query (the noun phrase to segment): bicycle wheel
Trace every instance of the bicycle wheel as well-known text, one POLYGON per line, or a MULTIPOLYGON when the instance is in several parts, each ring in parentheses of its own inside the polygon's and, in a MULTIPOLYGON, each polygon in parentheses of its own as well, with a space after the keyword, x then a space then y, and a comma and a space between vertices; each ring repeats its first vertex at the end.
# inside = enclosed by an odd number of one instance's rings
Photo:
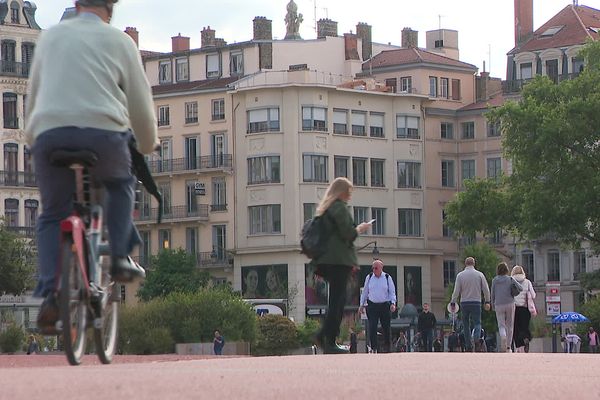
POLYGON ((63 244, 61 251, 61 284, 59 292, 60 316, 62 324, 62 333, 64 349, 68 360, 71 365, 79 365, 85 348, 85 337, 87 310, 86 295, 86 284, 84 280, 84 276, 75 251, 74 251, 72 239, 67 239, 63 244))
POLYGON ((118 286, 111 280, 107 270, 105 269, 102 275, 102 287, 103 293, 102 297, 101 310, 102 313, 101 318, 96 318, 93 323, 94 329, 94 337, 96 349, 99 358, 103 364, 107 364, 111 363, 114 354, 116 350, 118 333, 118 310, 119 294, 118 286))

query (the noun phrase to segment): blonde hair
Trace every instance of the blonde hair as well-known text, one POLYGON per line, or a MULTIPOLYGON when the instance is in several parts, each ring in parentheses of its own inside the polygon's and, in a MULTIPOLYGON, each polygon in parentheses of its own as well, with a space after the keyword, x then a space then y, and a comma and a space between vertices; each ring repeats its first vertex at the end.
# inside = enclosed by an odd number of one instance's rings
POLYGON ((518 275, 516 274, 521 274, 525 275, 525 272, 523 268, 519 265, 515 265, 512 269, 511 274, 511 276, 518 275))
POLYGON ((315 215, 320 216, 337 200, 344 194, 348 194, 354 186, 351 181, 344 177, 338 177, 330 184, 323 198, 319 204, 316 210, 315 215))

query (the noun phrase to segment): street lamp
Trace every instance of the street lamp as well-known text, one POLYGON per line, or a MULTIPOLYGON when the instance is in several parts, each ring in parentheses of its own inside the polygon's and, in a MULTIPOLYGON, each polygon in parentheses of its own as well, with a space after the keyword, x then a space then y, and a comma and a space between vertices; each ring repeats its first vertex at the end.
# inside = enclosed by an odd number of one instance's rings
POLYGON ((371 241, 369 242, 363 246, 357 249, 357 252, 364 249, 368 246, 372 244, 374 244, 374 247, 372 251, 373 260, 375 260, 379 259, 379 254, 380 254, 379 250, 377 246, 377 241, 371 241))

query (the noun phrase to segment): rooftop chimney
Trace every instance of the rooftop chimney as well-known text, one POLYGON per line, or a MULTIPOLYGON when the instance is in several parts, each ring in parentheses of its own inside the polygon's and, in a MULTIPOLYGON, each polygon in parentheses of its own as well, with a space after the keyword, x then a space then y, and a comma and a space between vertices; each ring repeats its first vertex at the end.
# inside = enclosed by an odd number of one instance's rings
POLYGON ((133 39, 137 47, 139 48, 139 33, 135 27, 126 27, 125 32, 128 35, 133 39))
POLYGON ((358 49, 357 36, 351 33, 344 33, 345 45, 345 60, 360 60, 360 57, 358 53, 358 49))
POLYGON ((215 46, 215 30, 211 29, 209 25, 208 27, 204 28, 201 33, 201 48, 209 47, 211 46, 215 46))
POLYGON ((514 0, 514 22, 515 46, 517 47, 533 36, 533 0, 514 0))
POLYGON ((272 40, 272 20, 268 19, 265 17, 261 17, 257 16, 253 21, 253 40, 272 40))
POLYGON ((362 60, 364 61, 369 59, 373 56, 372 51, 372 26, 366 23, 359 22, 356 26, 356 31, 357 35, 362 41, 362 60))
POLYGON ((180 32, 178 35, 171 38, 172 40, 172 52, 175 53, 175 52, 188 51, 190 48, 190 38, 188 37, 181 36, 180 32))
POLYGON ((402 31, 402 47, 405 48, 410 48, 408 47, 417 48, 418 46, 418 31, 414 31, 409 27, 405 27, 402 31))
POLYGON ((320 19, 317 23, 317 38, 320 39, 324 38, 328 36, 333 37, 338 37, 338 23, 329 19, 320 19))

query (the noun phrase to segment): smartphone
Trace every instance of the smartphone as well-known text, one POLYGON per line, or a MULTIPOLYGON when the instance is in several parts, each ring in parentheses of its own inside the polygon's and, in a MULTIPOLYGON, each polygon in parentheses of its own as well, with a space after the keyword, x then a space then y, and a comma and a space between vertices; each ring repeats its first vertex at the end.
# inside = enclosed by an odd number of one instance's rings
POLYGON ((377 219, 372 219, 366 223, 370 224, 373 224, 376 220, 377 219))

